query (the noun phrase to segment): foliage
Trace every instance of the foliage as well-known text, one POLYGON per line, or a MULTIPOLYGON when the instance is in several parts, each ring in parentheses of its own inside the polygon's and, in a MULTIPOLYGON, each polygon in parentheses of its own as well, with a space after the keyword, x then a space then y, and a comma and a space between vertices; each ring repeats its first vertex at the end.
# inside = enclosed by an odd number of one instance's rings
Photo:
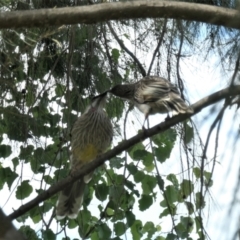
MULTIPOLYGON (((116 84, 135 81, 143 76, 136 59, 140 57, 142 66, 146 69, 149 64, 142 56, 152 59, 154 51, 156 57, 148 69, 151 74, 165 76, 178 85, 182 94, 184 93, 184 82, 180 75, 180 62, 188 55, 201 55, 203 59, 214 53, 230 67, 234 66, 236 58, 236 47, 239 51, 239 32, 208 25, 177 20, 151 19, 146 20, 124 20, 111 23, 98 23, 91 25, 62 26, 58 27, 49 26, 44 29, 9 29, 0 31, 0 96, 1 100, 0 127, 0 190, 6 186, 14 195, 16 203, 15 209, 28 200, 67 176, 69 167, 69 132, 74 122, 87 105, 90 97, 102 92, 116 84), (129 44, 134 47, 135 58, 131 57, 126 49, 129 44), (218 39, 224 35, 224 40, 220 45, 218 39), (119 42, 124 43, 124 48, 118 46, 119 42), (204 49, 198 47, 204 43, 204 49), (114 30, 118 38, 113 35, 114 30), (207 32, 204 37, 203 30, 207 32)), ((106 170, 99 168, 85 191, 84 204, 76 220, 67 219, 56 221, 54 214, 57 196, 53 196, 39 206, 37 206, 17 219, 21 225, 20 230, 30 239, 74 239, 85 238, 96 239, 125 239, 125 235, 132 239, 154 239, 158 240, 183 239, 191 239, 194 234, 203 240, 207 235, 204 231, 202 211, 206 205, 206 193, 212 185, 212 169, 213 165, 203 164, 201 140, 193 122, 190 120, 151 138, 148 142, 140 143, 129 149, 126 153, 111 159, 106 170), (176 158, 180 166, 177 172, 170 169, 164 172, 158 170, 172 159, 177 147, 182 151, 176 158), (139 218, 137 213, 146 214, 157 204, 158 208, 154 212, 158 217, 159 222, 139 218), (95 210, 90 209, 95 204, 95 210), (39 229, 37 223, 42 223, 39 229), (168 222, 168 227, 163 223, 168 222)), ((3 1, 0 6, 11 11, 81 5, 87 5, 88 1, 52 1, 26 1, 3 1)), ((106 110, 116 129, 122 129, 122 117, 127 107, 122 100, 110 97, 106 110)), ((203 2, 212 5, 220 5, 218 0, 203 2)), ((234 4, 228 5, 224 7, 234 8, 234 4)))

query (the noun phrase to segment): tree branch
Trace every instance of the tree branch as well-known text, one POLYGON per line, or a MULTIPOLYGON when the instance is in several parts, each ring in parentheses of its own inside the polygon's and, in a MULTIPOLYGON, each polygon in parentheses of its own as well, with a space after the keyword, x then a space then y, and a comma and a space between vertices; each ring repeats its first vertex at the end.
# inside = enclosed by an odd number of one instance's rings
POLYGON ((22 27, 26 28, 35 27, 43 27, 57 25, 86 23, 89 24, 103 21, 125 19, 148 18, 168 18, 179 19, 202 22, 226 27, 240 29, 240 16, 239 11, 226 8, 219 7, 202 4, 169 1, 162 1, 154 0, 152 1, 135 1, 111 3, 105 3, 88 6, 56 8, 50 9, 28 10, 24 11, 4 12, 0 12, 0 28, 18 28, 22 27))
POLYGON ((208 96, 202 99, 191 106, 195 112, 192 114, 183 114, 177 115, 149 129, 144 131, 129 139, 120 143, 120 144, 83 167, 79 172, 75 173, 52 186, 47 190, 40 194, 35 198, 22 206, 11 214, 8 217, 12 220, 22 215, 40 203, 49 198, 68 185, 72 183, 83 176, 89 173, 96 168, 100 166, 106 161, 110 159, 133 146, 134 145, 156 134, 158 134, 183 121, 199 112, 204 108, 216 102, 231 96, 232 97, 236 96, 240 94, 240 84, 235 86, 226 88, 208 96))

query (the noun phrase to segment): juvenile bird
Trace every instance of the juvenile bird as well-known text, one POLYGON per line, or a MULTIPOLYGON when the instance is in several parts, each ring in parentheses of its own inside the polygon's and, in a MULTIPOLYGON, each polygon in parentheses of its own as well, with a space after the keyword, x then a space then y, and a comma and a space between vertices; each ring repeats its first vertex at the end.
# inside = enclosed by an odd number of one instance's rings
POLYGON ((161 77, 155 76, 148 76, 143 78, 139 81, 135 83, 131 84, 117 85, 108 91, 116 96, 117 96, 131 101, 140 111, 144 113, 145 119, 143 125, 144 127, 144 124, 149 115, 159 113, 167 113, 171 111, 175 113, 189 113, 189 114, 193 113, 192 107, 187 106, 183 99, 181 97, 177 87, 167 80, 161 77))
MULTIPOLYGON (((107 149, 111 143, 113 136, 113 130, 111 122, 103 108, 104 108, 106 101, 107 92, 106 92, 94 98, 83 114, 78 118, 73 127, 71 133, 71 167, 70 174, 78 170, 85 164, 93 160, 107 149)), ((92 179, 93 172, 89 174, 78 180, 71 185, 62 190, 59 196, 56 208, 56 215, 59 220, 67 216, 70 218, 76 218, 79 210, 83 201, 84 191, 86 184, 92 179)))

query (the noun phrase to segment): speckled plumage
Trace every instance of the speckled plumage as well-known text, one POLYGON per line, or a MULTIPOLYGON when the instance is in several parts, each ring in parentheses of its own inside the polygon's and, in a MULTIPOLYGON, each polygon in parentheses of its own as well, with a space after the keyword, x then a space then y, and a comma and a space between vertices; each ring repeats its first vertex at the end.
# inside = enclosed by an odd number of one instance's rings
POLYGON ((114 86, 109 92, 119 97, 127 99, 134 103, 134 104, 140 111, 144 113, 146 119, 149 114, 163 113, 167 113, 171 111, 178 113, 192 113, 193 111, 185 102, 182 98, 176 86, 171 83, 167 80, 163 78, 155 76, 148 76, 135 83, 131 84, 119 85, 114 86))
MULTIPOLYGON (((78 118, 73 127, 71 133, 71 172, 76 171, 84 164, 89 162, 95 159, 99 155, 103 153, 108 148, 111 143, 113 135, 113 130, 111 122, 103 108, 105 106, 105 102, 107 93, 104 93, 93 99, 92 103, 88 106, 84 113, 78 118)), ((79 210, 81 206, 83 199, 84 190, 87 183, 91 180, 93 173, 90 173, 72 184, 71 186, 67 186, 60 194, 58 200, 56 210, 57 219, 61 219, 67 216, 70 218, 76 218, 79 210)))

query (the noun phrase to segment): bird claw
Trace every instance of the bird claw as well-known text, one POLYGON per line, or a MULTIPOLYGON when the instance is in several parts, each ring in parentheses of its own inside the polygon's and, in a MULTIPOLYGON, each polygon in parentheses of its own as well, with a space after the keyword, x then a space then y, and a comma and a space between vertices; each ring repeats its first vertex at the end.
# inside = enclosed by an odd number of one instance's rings
POLYGON ((170 119, 170 115, 168 113, 167 116, 165 119, 165 121, 169 120, 170 119))

